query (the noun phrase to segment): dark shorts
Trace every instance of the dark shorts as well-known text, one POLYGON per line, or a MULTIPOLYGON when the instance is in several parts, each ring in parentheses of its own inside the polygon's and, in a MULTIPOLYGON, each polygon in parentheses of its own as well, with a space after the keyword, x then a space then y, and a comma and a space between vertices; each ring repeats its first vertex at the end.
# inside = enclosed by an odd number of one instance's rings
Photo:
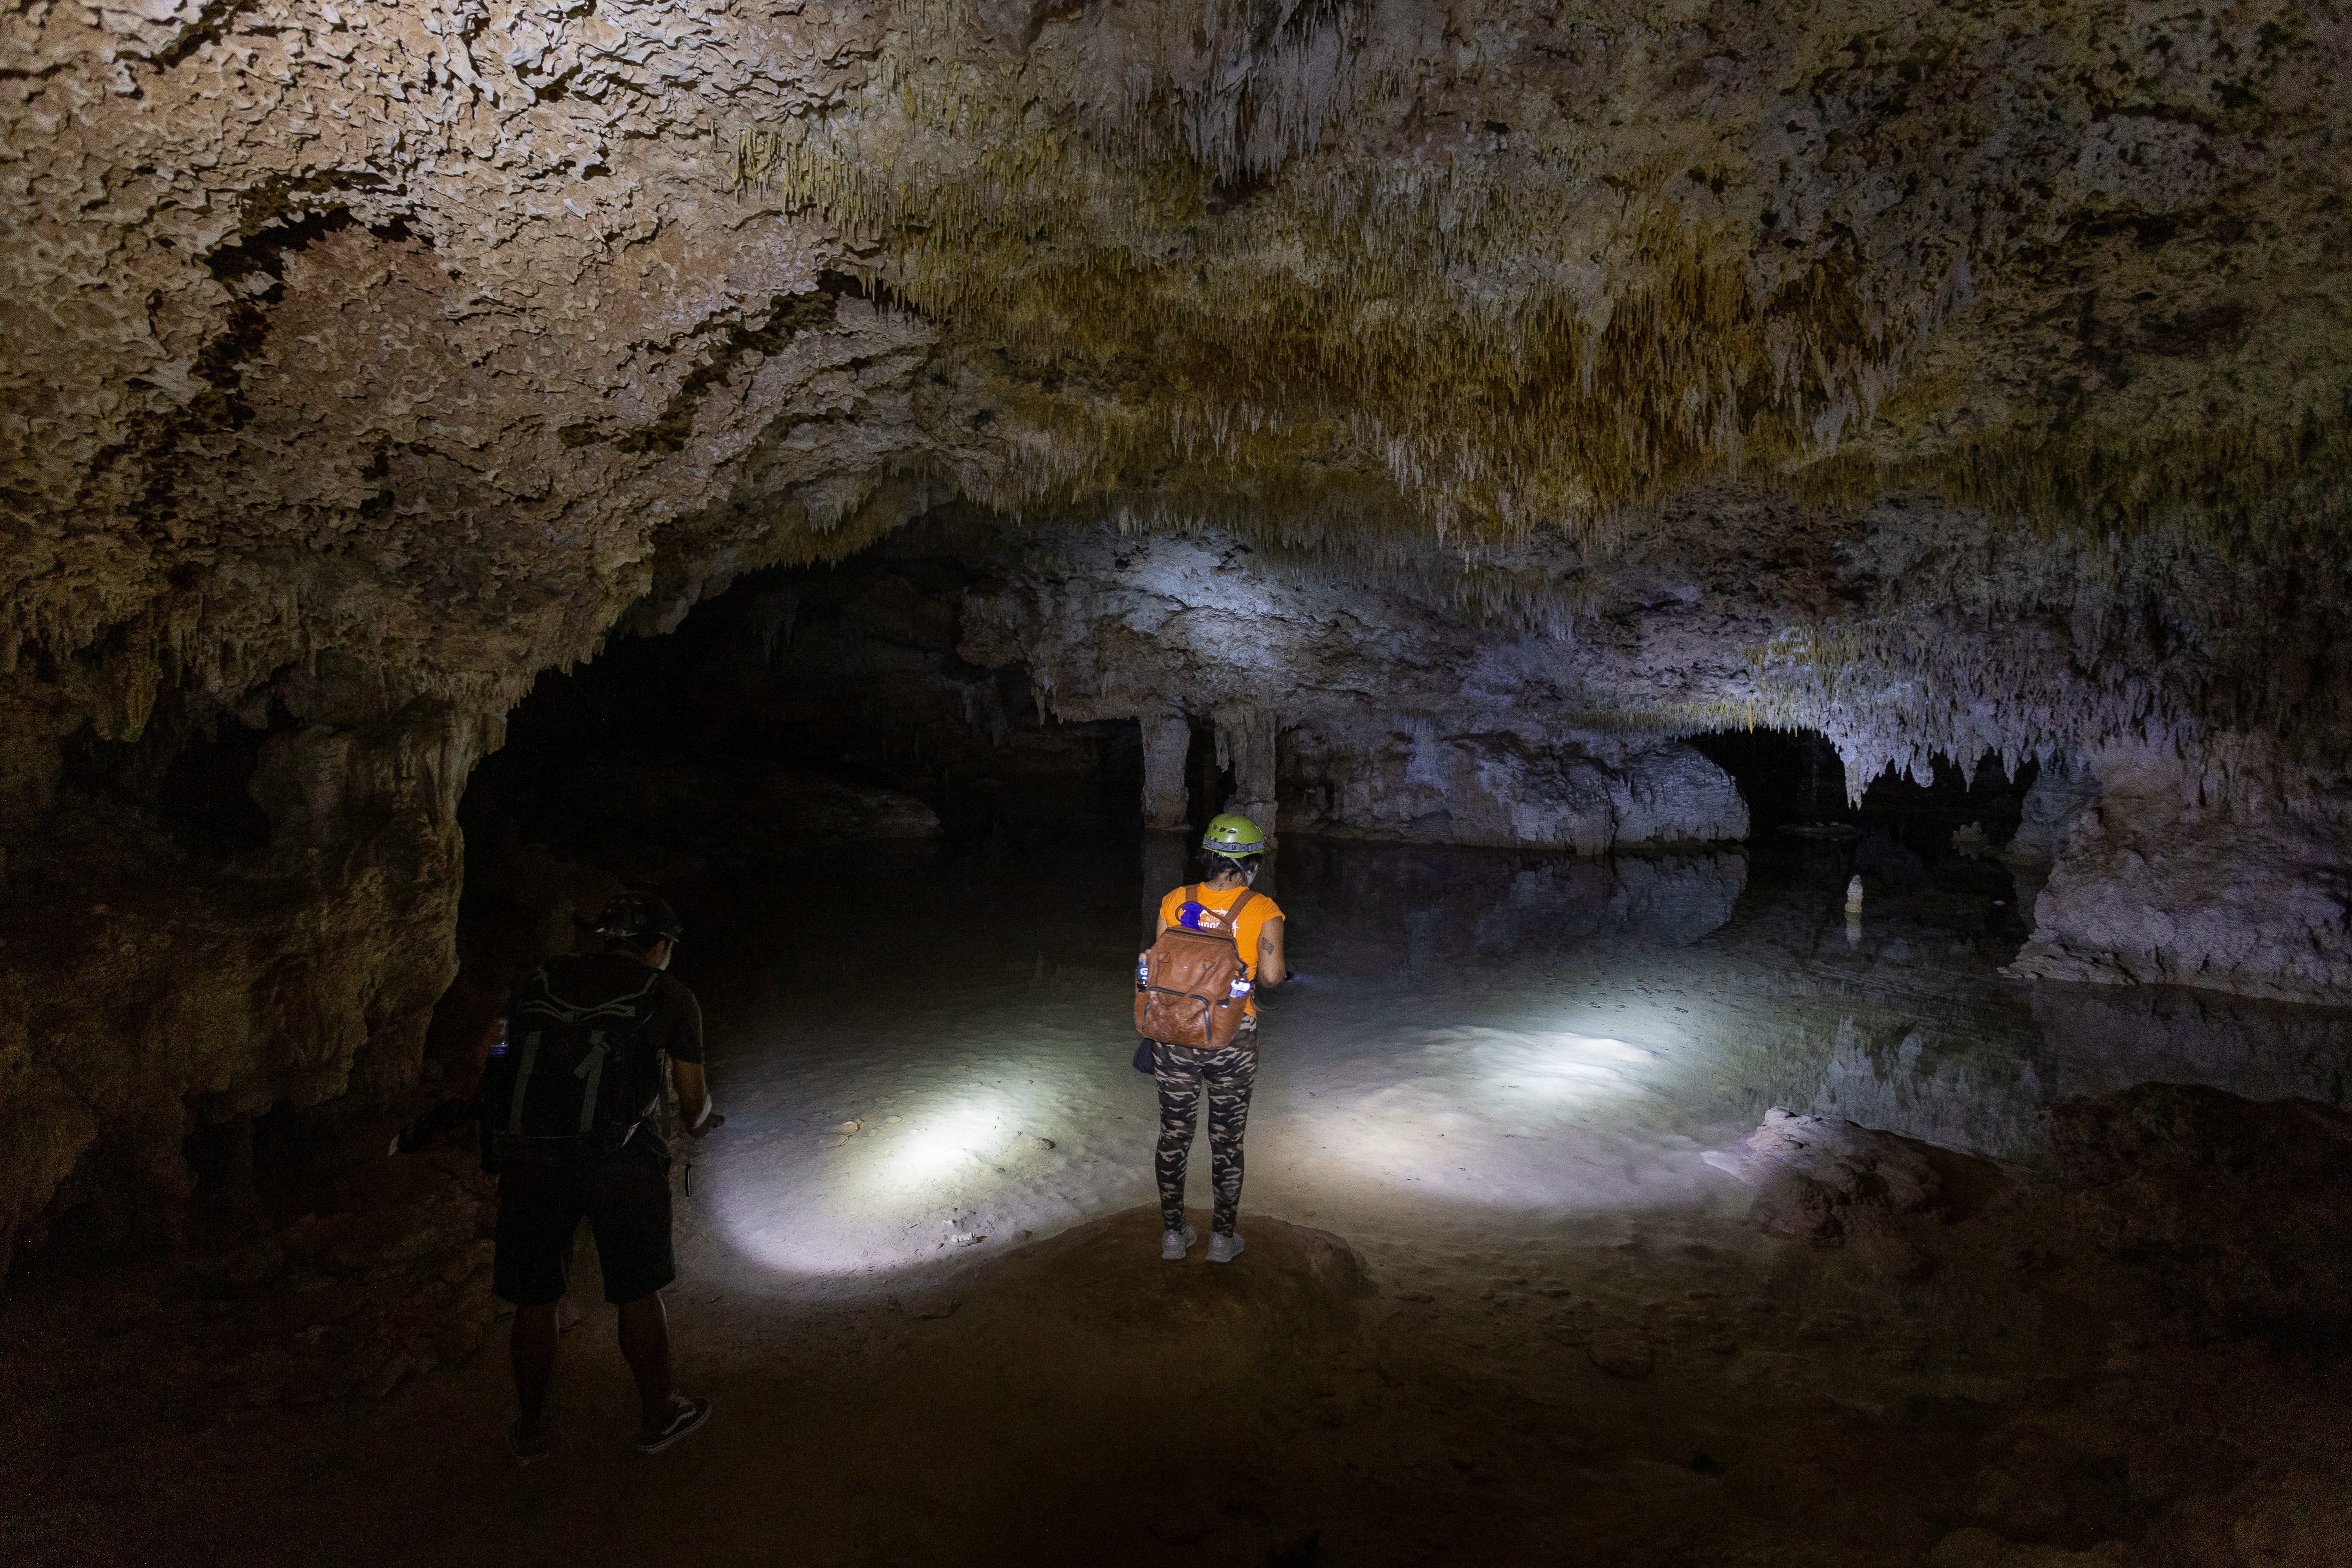
POLYGON ((672 1240, 672 1197, 666 1161, 655 1157, 631 1156, 572 1165, 518 1166, 500 1174, 492 1289, 495 1295, 520 1307, 552 1303, 567 1291, 570 1257, 579 1224, 584 1216, 594 1237, 608 1302, 625 1304, 655 1293, 677 1278, 672 1240))

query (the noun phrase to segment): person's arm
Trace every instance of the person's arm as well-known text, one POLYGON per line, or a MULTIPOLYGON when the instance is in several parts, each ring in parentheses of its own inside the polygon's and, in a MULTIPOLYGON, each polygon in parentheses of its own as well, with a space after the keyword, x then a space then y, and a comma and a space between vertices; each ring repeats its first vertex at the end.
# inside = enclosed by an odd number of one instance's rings
POLYGON ((699 1139, 719 1129, 726 1119, 712 1110, 702 1063, 673 1058, 671 1063, 679 1111, 680 1123, 691 1136, 699 1139))
POLYGON ((665 987, 677 1007, 676 1033, 667 1047, 680 1123, 690 1135, 699 1140, 720 1128, 725 1119, 713 1111, 703 1063, 703 1042, 699 1003, 684 986, 669 981, 665 987))
POLYGON ((1256 984, 1261 987, 1279 986, 1287 977, 1284 943, 1285 919, 1277 915, 1266 922, 1259 934, 1256 984))

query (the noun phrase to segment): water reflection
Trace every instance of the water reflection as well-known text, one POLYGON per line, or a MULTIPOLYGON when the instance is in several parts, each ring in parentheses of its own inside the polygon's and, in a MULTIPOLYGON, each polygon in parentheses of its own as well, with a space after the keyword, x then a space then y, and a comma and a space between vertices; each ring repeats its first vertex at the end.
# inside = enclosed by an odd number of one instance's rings
MULTIPOLYGON (((2257 1099, 2300 1094, 2347 1104, 2352 1015, 2199 994, 2017 983, 1998 973, 2023 937, 2005 869, 1806 845, 1604 858, 1291 839, 1265 880, 1290 914, 1290 955, 1301 979, 1267 998, 1265 1068, 1252 1121, 1249 1205, 1396 1235, 1402 1198, 1486 1213, 1595 1213, 1687 1203, 1714 1189, 1697 1153, 1750 1129, 1768 1105, 1826 1113, 2003 1159, 2038 1159, 2041 1110, 2055 1100, 2156 1080, 2205 1082, 2257 1099), (1870 885, 1864 930, 1849 942, 1844 896, 1857 863, 1870 885)), ((780 897, 772 879, 710 892, 698 929, 724 932, 697 955, 731 1136, 709 1151, 709 1213, 742 1253, 785 1275, 887 1270, 1148 1201, 1151 1088, 1128 1068, 1134 915, 1190 873, 1184 835, 1088 849, 860 859, 795 879, 823 898, 780 897)))
POLYGON ((1403 960, 1414 969, 1433 967, 1475 953, 1485 960, 1509 960, 1555 952, 1564 947, 1686 946, 1727 923, 1748 880, 1748 857, 1738 848, 1604 857, 1580 857, 1306 839, 1285 844, 1277 866, 1283 901, 1350 946, 1402 944, 1403 960))

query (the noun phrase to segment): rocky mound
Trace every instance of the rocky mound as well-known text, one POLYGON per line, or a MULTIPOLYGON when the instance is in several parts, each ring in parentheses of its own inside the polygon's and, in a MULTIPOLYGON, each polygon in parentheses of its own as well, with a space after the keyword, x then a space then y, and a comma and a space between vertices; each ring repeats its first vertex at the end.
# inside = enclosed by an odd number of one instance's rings
POLYGON ((2146 1277, 2151 1306, 2191 1331, 2323 1329, 2352 1321, 2352 1114, 2311 1100, 2255 1102, 2200 1086, 2148 1084, 2113 1096, 2061 1102, 2044 1115, 2051 1150, 2067 1184, 2077 1191, 2070 1218, 2109 1257, 2146 1277))
POLYGON ((1765 1232, 1830 1244, 1854 1236, 1885 1232, 1894 1218, 1925 1212, 1936 1206, 1941 1184, 1923 1144, 1839 1118, 1796 1115, 1775 1106, 1754 1134, 1731 1148, 1703 1153, 1702 1160, 1759 1191, 1750 1215, 1765 1232))

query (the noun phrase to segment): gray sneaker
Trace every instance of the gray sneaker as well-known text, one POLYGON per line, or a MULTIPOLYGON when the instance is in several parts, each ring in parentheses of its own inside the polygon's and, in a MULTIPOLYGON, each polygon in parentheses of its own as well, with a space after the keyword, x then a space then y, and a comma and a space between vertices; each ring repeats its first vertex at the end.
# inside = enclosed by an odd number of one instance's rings
POLYGON ((711 1411, 711 1402, 708 1399, 693 1399, 674 1395, 669 1417, 662 1426, 642 1430, 635 1447, 640 1454, 649 1455, 660 1453, 697 1429, 708 1420, 711 1411))
POLYGON ((1238 1234, 1213 1234, 1207 1251, 1207 1259, 1213 1263, 1227 1263, 1237 1258, 1244 1250, 1245 1243, 1238 1234))
POLYGON ((1164 1232, 1161 1255, 1164 1260, 1181 1260, 1186 1255, 1189 1248, 1197 1239, 1197 1230, 1188 1224, 1181 1233, 1173 1230, 1164 1232))

